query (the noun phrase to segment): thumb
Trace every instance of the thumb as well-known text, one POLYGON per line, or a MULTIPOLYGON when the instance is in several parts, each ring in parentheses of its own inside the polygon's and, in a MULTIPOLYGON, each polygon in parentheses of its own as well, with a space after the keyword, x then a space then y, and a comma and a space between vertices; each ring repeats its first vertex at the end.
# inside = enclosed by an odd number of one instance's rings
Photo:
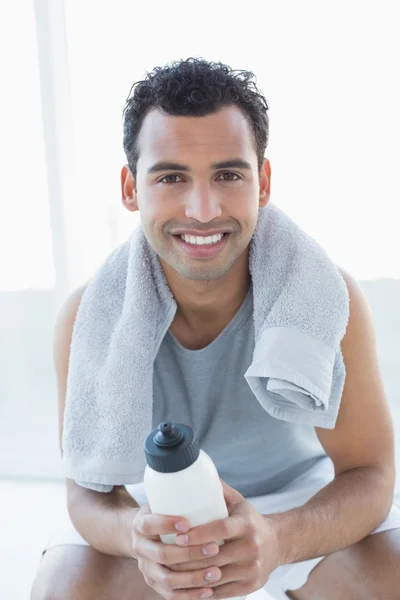
POLYGON ((243 495, 239 491, 229 486, 221 477, 220 479, 223 490, 225 500, 228 506, 228 508, 243 501, 244 499, 243 495))

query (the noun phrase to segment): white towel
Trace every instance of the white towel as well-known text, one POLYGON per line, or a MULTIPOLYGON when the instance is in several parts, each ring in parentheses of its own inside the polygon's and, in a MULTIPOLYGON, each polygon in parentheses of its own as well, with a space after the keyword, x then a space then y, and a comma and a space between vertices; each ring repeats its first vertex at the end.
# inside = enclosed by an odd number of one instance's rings
MULTIPOLYGON (((139 225, 129 239, 115 250, 97 271, 84 293, 74 325, 70 354, 63 436, 63 467, 65 476, 87 487, 108 492, 113 486, 141 482, 146 464, 142 443, 152 428, 153 364, 160 344, 174 317, 177 306, 157 256, 148 243, 139 225)), ((347 327, 349 312, 349 299, 347 287, 337 267, 321 246, 282 211, 271 203, 260 209, 256 229, 250 243, 249 264, 253 288, 255 347, 252 363, 244 376, 261 405, 275 418, 327 428, 335 426, 345 379, 345 369, 340 344, 347 327)))

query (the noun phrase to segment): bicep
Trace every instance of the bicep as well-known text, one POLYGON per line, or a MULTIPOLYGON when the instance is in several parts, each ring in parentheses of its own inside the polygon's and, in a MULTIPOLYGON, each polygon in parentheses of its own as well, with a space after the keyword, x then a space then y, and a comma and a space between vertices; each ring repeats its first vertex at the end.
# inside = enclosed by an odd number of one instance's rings
POLYGON ((350 313, 348 326, 341 347, 346 370, 346 378, 336 425, 333 430, 316 428, 317 434, 323 447, 334 463, 336 474, 358 467, 375 467, 386 472, 394 480, 394 430, 390 412, 379 367, 372 314, 366 297, 358 283, 350 275, 341 271, 348 287, 350 299, 350 313))

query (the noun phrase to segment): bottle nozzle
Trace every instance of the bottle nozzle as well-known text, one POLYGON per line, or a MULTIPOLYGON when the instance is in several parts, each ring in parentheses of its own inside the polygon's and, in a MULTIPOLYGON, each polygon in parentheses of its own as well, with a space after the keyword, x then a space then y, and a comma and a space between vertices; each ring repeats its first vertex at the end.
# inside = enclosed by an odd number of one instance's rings
POLYGON ((169 437, 169 436, 174 428, 173 427, 172 423, 170 421, 166 421, 159 424, 158 429, 164 436, 169 437))
POLYGON ((180 442, 183 436, 182 432, 178 429, 174 427, 170 421, 164 421, 159 424, 156 435, 154 437, 154 441, 157 446, 175 445, 180 442))

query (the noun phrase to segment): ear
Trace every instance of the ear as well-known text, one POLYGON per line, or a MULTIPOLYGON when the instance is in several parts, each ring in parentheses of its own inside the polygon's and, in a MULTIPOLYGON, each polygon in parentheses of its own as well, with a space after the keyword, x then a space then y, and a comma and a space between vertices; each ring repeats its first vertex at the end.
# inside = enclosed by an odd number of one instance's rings
POLYGON ((137 199, 137 195, 136 190, 135 181, 129 168, 128 165, 124 165, 121 170, 121 183, 122 203, 129 211, 134 212, 139 210, 137 199))
POLYGON ((270 163, 268 159, 264 159, 263 165, 260 172, 260 186, 259 203, 259 207, 263 207, 266 206, 270 198, 271 171, 270 163))

